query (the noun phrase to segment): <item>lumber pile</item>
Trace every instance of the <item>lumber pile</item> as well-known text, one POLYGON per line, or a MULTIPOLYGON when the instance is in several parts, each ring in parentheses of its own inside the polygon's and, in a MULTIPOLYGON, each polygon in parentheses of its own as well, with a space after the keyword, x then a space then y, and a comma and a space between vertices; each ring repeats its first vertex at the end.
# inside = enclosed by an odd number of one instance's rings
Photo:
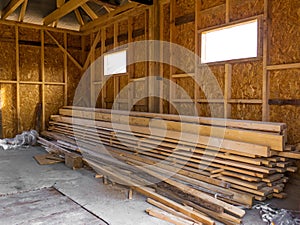
POLYGON ((294 160, 299 158, 300 153, 294 151, 293 147, 286 146, 287 129, 285 123, 271 123, 254 121, 228 120, 212 118, 170 115, 135 112, 118 111, 103 109, 91 109, 67 106, 60 109, 59 114, 51 116, 49 130, 41 134, 55 141, 50 142, 42 138, 41 143, 57 151, 81 152, 84 160, 98 173, 108 177, 118 183, 124 184, 149 197, 148 202, 164 211, 151 209, 147 210, 149 214, 176 224, 214 224, 210 217, 227 224, 240 224, 245 211, 238 206, 250 208, 254 199, 261 201, 271 197, 284 197, 283 189, 288 180, 287 172, 295 172, 294 160))

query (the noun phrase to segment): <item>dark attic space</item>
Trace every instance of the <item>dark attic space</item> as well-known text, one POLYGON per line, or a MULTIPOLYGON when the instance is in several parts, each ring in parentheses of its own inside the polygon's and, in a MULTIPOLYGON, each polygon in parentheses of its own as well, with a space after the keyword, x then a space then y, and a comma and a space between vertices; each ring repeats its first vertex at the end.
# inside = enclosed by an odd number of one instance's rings
POLYGON ((0 225, 28 224, 153 225, 240 225, 300 225, 300 19, 300 1, 295 0, 43 0, 1 0, 0 5, 0 225))

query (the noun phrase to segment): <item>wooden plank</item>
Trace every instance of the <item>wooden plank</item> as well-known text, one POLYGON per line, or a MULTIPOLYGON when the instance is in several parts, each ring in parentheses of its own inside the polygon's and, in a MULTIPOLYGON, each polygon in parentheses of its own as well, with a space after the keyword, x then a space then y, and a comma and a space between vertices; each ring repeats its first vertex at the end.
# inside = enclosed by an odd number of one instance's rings
POLYGON ((294 159, 300 159, 300 152, 298 151, 292 151, 288 152, 280 152, 279 151, 278 156, 294 159))
POLYGON ((148 197, 149 197, 169 207, 184 214, 189 216, 195 220, 202 223, 210 225, 215 225, 215 222, 206 216, 193 211, 175 202, 156 193, 142 186, 140 186, 121 175, 113 172, 102 166, 100 166, 93 162, 89 160, 86 160, 89 164, 91 166, 98 172, 98 170, 101 174, 105 174, 107 175, 115 178, 121 181, 129 186, 133 189, 148 197))
POLYGON ((38 155, 34 156, 35 160, 41 165, 48 165, 64 162, 64 159, 57 157, 53 157, 53 155, 51 154, 41 154, 43 155, 38 155))
POLYGON ((43 19, 43 24, 47 26, 48 25, 57 20, 63 17, 69 13, 76 9, 88 1, 89 0, 70 0, 64 4, 59 8, 54 11, 48 15, 43 19))
POLYGON ((245 181, 238 179, 229 177, 227 176, 222 175, 218 176, 219 179, 235 184, 246 187, 252 189, 256 190, 260 190, 261 188, 266 186, 266 184, 262 182, 260 183, 251 182, 245 181))
POLYGON ((75 9, 74 12, 77 20, 80 26, 83 26, 84 25, 84 21, 81 15, 79 10, 77 9, 75 9))
POLYGON ((16 96, 17 100, 16 104, 17 118, 17 130, 19 134, 21 132, 20 115, 21 115, 20 108, 20 57, 19 40, 19 29, 17 25, 15 27, 15 38, 16 56, 16 77, 17 81, 16 88, 16 96))
POLYGON ((263 180, 260 178, 255 177, 242 174, 228 171, 222 171, 221 174, 224 175, 233 177, 241 179, 241 180, 245 180, 251 182, 259 182, 263 180))
MULTIPOLYGON (((249 143, 263 146, 267 146, 274 150, 280 151, 284 151, 284 139, 282 135, 259 132, 230 128, 211 127, 211 126, 195 124, 174 122, 175 121, 164 121, 164 125, 158 121, 156 123, 152 122, 150 126, 160 129, 166 129, 171 132, 171 131, 175 131, 191 133, 193 135, 195 134, 203 136, 210 136, 218 138, 224 138, 224 141, 236 141, 245 143, 249 143)), ((83 118, 89 119, 94 118, 97 120, 103 120, 105 119, 101 113, 95 112, 80 111, 76 110, 60 109, 59 111, 61 115, 78 117, 83 118)), ((126 116, 120 115, 117 118, 112 116, 110 122, 125 123, 125 124, 129 122, 130 125, 149 126, 150 122, 150 119, 129 116, 129 118, 126 116)), ((260 156, 270 156, 267 152, 266 148, 264 154, 260 156)), ((252 147, 252 153, 255 154, 254 150, 252 147)), ((258 152, 257 154, 259 155, 262 153, 258 152)))
POLYGON ((45 96, 46 92, 45 85, 45 33, 43 29, 41 31, 41 73, 42 85, 41 89, 42 93, 41 92, 42 98, 42 130, 45 130, 46 126, 46 101, 45 96))
POLYGON ((285 64, 273 65, 269 65, 267 66, 267 70, 277 70, 292 69, 299 69, 300 67, 300 63, 292 63, 290 64, 285 64))
POLYGON ((231 93, 232 73, 232 65, 230 64, 225 64, 225 83, 224 100, 224 118, 230 118, 231 116, 231 106, 229 102, 228 102, 231 98, 231 93))
POLYGON ((1 19, 5 19, 15 11, 24 1, 25 0, 10 0, 7 6, 2 10, 2 14, 1 19))

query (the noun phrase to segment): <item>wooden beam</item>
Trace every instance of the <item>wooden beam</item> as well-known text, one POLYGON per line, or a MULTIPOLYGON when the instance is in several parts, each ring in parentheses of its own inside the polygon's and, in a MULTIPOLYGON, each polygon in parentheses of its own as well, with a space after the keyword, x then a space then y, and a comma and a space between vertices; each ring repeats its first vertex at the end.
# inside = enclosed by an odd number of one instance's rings
POLYGON ((17 25, 15 27, 15 38, 16 56, 16 80, 17 78, 16 90, 17 104, 16 102, 17 120, 17 128, 18 134, 21 130, 20 117, 21 112, 20 109, 20 59, 19 61, 20 57, 19 51, 20 53, 19 44, 19 29, 17 25))
POLYGON ((77 9, 75 9, 74 12, 77 20, 81 27, 82 26, 84 25, 84 21, 81 15, 79 10, 77 9))
POLYGON ((267 66, 267 70, 276 70, 291 69, 299 69, 300 67, 300 63, 290 63, 292 64, 287 64, 271 65, 267 66))
POLYGON ((19 16, 19 21, 22 22, 23 22, 27 7, 28 3, 28 0, 24 0, 21 10, 19 16))
POLYGON ((64 50, 65 48, 66 52, 64 52, 64 85, 65 83, 64 90, 64 104, 67 105, 68 103, 68 64, 67 60, 68 62, 68 57, 66 53, 68 48, 67 41, 67 34, 65 31, 64 36, 64 50))
MULTIPOLYGON (((57 8, 60 8, 64 3, 65 5, 65 0, 56 0, 56 4, 57 8)), ((57 19, 54 23, 54 27, 57 27, 58 21, 57 19)))
POLYGON ((44 25, 48 25, 57 20, 63 17, 69 13, 76 9, 88 1, 89 0, 70 0, 64 4, 58 9, 57 9, 48 15, 44 18, 43 23, 44 25))
POLYGON ((97 14, 85 3, 82 5, 81 6, 81 7, 93 21, 98 18, 97 14))
POLYGON ((75 58, 74 60, 74 57, 61 45, 60 44, 53 36, 49 31, 45 30, 46 34, 51 38, 62 51, 67 54, 67 55, 76 66, 81 70, 83 69, 83 68, 75 58))
POLYGON ((17 9, 24 1, 25 0, 11 0, 7 6, 2 10, 2 19, 5 19, 17 9))
POLYGON ((93 28, 97 26, 98 26, 104 22, 102 21, 107 21, 109 19, 122 13, 132 9, 139 5, 139 4, 134 2, 130 2, 125 5, 118 8, 112 12, 103 16, 98 17, 97 19, 84 25, 80 30, 83 31, 85 31, 93 28))
POLYGON ((101 31, 99 30, 97 34, 91 47, 90 52, 89 52, 86 60, 82 69, 83 72, 87 69, 90 63, 90 60, 92 56, 93 52, 94 52, 97 45, 100 40, 101 36, 101 31))
POLYGON ((45 32, 42 28, 41 33, 41 67, 42 85, 42 89, 41 87, 42 95, 42 130, 45 130, 46 124, 46 113, 45 115, 46 110, 46 106, 45 91, 46 93, 45 86, 45 32))
POLYGON ((229 101, 230 101, 231 97, 231 92, 232 74, 232 65, 230 64, 225 64, 225 83, 224 100, 224 118, 230 118, 231 116, 231 105, 229 101))

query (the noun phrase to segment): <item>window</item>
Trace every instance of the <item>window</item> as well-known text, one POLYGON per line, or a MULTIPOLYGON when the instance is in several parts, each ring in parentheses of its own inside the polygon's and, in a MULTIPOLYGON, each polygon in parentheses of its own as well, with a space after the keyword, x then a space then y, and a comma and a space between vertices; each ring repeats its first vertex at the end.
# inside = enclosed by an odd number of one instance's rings
POLYGON ((126 67, 127 65, 127 59, 126 61, 127 56, 127 52, 126 50, 122 50, 122 51, 115 52, 104 55, 104 75, 110 75, 115 74, 126 73, 127 71, 126 67))
POLYGON ((246 58, 257 57, 258 35, 258 20, 251 21, 232 26, 228 26, 221 29, 217 29, 208 31, 202 33, 201 42, 201 62, 204 63, 223 61, 227 60, 240 59, 246 58))

